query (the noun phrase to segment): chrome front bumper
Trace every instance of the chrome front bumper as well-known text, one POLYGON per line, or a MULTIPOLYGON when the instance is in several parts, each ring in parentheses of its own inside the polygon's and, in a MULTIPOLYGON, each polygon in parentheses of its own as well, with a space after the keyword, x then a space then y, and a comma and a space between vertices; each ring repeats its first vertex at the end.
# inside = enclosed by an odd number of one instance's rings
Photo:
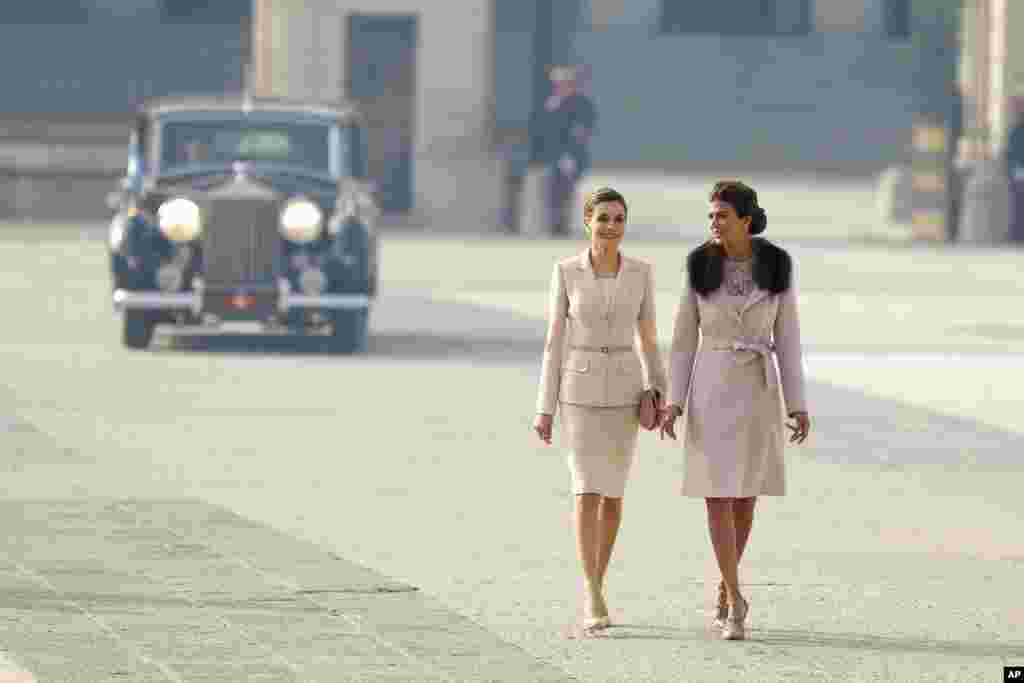
MULTIPOLYGON (((143 292, 118 289, 113 292, 113 307, 116 312, 120 313, 130 309, 167 310, 187 310, 198 316, 203 313, 203 295, 201 290, 192 292, 165 292, 147 291, 143 292)), ((310 295, 293 293, 288 285, 287 281, 280 281, 278 289, 277 309, 280 314, 296 309, 328 309, 332 310, 355 309, 368 309, 370 304, 370 296, 363 294, 330 294, 310 295)))

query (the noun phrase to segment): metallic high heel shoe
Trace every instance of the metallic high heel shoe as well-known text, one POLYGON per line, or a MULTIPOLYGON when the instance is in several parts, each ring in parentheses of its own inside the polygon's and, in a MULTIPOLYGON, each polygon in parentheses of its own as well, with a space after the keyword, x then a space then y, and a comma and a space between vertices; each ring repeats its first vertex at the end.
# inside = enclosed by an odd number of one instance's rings
POLYGON ((746 640, 746 632, 745 622, 749 609, 749 604, 744 598, 739 598, 739 602, 732 605, 727 617, 725 621, 725 625, 722 630, 722 638, 726 640, 746 640))
MULTIPOLYGON (((582 620, 582 629, 587 632, 593 632, 605 629, 609 627, 610 623, 609 616, 606 614, 602 616, 586 617, 582 620)), ((604 607, 604 611, 608 611, 602 595, 600 604, 604 607)), ((593 605, 588 606, 593 607, 593 605)))
POLYGON ((723 629, 728 615, 728 609, 727 594, 725 589, 724 582, 720 582, 718 586, 718 601, 715 616, 713 623, 713 628, 723 629))

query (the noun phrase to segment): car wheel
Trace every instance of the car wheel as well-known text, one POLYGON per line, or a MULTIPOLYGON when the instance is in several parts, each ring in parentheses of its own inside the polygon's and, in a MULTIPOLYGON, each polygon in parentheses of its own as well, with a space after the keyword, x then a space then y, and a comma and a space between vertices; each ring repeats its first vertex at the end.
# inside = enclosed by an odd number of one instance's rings
POLYGON ((333 328, 330 340, 330 347, 333 352, 342 353, 353 353, 365 351, 367 346, 368 338, 368 310, 338 310, 333 313, 333 328))
POLYGON ((151 342, 155 329, 155 323, 149 313, 145 311, 129 310, 124 312, 123 319, 122 341, 125 347, 136 349, 146 349, 151 342))

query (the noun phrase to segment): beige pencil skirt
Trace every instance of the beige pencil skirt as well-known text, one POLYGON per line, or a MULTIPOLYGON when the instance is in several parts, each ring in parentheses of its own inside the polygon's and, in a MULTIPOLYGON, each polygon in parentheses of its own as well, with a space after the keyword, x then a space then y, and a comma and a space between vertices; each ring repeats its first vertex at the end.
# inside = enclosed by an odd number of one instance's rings
POLYGON ((574 494, 594 493, 607 497, 623 497, 635 454, 639 425, 638 409, 637 405, 614 407, 596 407, 559 403, 561 443, 567 453, 567 460, 572 480, 572 490, 574 494))

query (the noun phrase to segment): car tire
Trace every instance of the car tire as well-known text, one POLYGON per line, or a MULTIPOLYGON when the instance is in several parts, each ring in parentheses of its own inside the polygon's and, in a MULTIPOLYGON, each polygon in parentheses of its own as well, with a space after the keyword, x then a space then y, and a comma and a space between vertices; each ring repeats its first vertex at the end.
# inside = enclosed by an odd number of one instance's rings
POLYGON ((330 340, 330 351, 337 353, 356 353, 365 351, 368 343, 368 310, 362 309, 360 310, 338 310, 333 312, 333 328, 330 340))
POLYGON ((147 311, 129 310, 124 312, 123 317, 122 342, 125 347, 135 349, 145 349, 150 345, 155 331, 155 322, 147 311))

